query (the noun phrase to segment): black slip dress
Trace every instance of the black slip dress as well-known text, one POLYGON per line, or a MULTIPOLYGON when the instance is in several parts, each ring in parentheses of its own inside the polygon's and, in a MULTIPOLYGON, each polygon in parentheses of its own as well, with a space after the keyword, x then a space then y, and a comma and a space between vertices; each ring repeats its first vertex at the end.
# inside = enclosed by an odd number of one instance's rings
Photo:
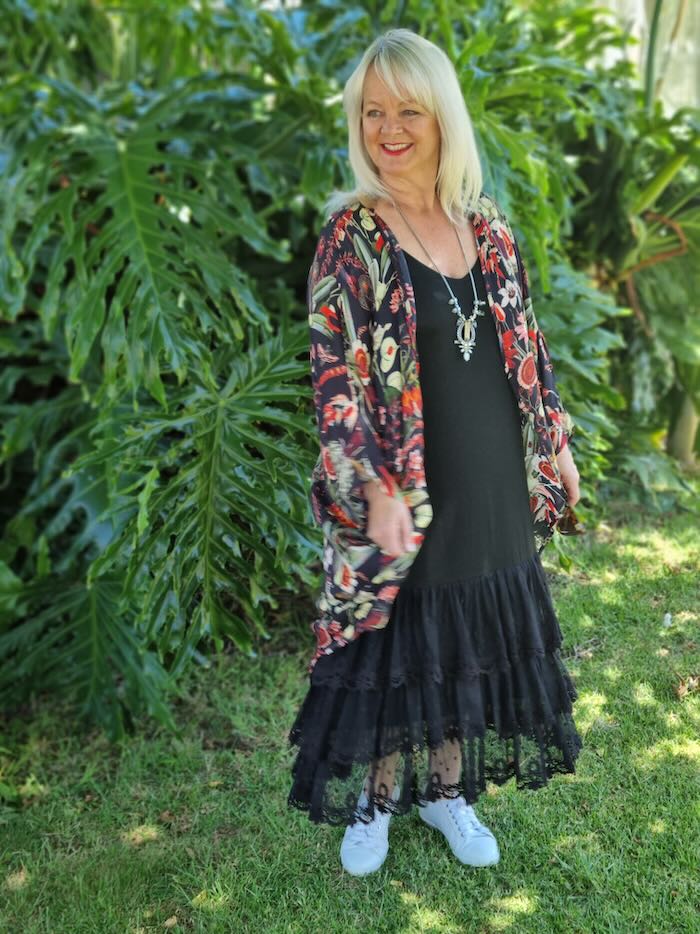
POLYGON ((524 463, 519 409, 506 374, 479 260, 464 278, 447 278, 467 318, 471 314, 475 294, 485 302, 477 319, 475 348, 466 363, 456 343, 456 317, 448 304, 450 296, 439 273, 404 251, 415 293, 420 380, 424 415, 426 481, 434 515, 420 550, 396 598, 386 628, 364 633, 351 644, 319 658, 310 676, 309 689, 290 732, 289 741, 299 747, 288 804, 306 811, 311 821, 342 824, 373 818, 376 808, 404 815, 415 804, 461 794, 473 804, 491 780, 500 786, 513 776, 519 789, 544 787, 554 773, 573 773, 582 743, 571 714, 578 693, 560 656, 562 635, 535 543, 524 463), (374 782, 371 763, 397 752, 389 784, 398 786, 393 799, 386 782, 374 782), (442 775, 436 750, 447 740, 455 741, 438 751, 450 755, 449 779, 442 775), (358 796, 369 771, 369 805, 358 808, 358 796))

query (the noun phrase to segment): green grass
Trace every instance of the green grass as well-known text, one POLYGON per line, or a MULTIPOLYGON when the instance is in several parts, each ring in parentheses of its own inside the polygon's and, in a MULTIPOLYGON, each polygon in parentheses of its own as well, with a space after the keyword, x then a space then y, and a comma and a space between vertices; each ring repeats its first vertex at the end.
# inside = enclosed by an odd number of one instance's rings
POLYGON ((677 934, 699 930, 700 705, 698 692, 678 697, 677 684, 700 669, 699 596, 700 538, 692 518, 656 519, 636 515, 630 524, 590 534, 575 544, 576 566, 570 575, 557 568, 553 551, 543 555, 565 638, 563 654, 580 693, 573 713, 584 743, 575 775, 556 776, 543 790, 518 792, 513 785, 490 786, 475 808, 499 839, 502 857, 498 867, 474 870, 456 863, 443 839, 412 815, 392 821, 389 858, 377 874, 360 880, 343 873, 337 856, 343 829, 313 825, 303 813, 286 809, 292 755, 286 735, 306 688, 305 666, 312 649, 310 630, 284 633, 298 640, 298 654, 283 654, 279 638, 255 662, 229 654, 216 658, 213 670, 192 673, 175 708, 186 739, 181 743, 149 724, 116 749, 96 732, 76 736, 69 711, 45 702, 9 726, 4 737, 4 779, 22 785, 23 804, 2 810, 1 930, 16 934, 184 930, 208 932, 432 932, 537 932, 645 932, 677 934))

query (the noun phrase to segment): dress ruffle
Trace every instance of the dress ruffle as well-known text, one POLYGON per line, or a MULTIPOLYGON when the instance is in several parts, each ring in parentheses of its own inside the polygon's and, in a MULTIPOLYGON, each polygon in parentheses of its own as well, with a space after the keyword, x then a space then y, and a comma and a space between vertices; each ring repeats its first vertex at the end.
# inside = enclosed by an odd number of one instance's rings
POLYGON ((310 687, 289 734, 290 743, 300 747, 292 769, 293 781, 288 804, 306 811, 312 821, 346 825, 358 816, 370 821, 376 808, 404 815, 412 806, 441 797, 461 795, 474 804, 490 780, 499 786, 514 776, 518 789, 543 787, 555 773, 573 773, 582 743, 570 713, 578 693, 560 657, 562 634, 538 553, 519 563, 460 581, 434 585, 404 586, 398 592, 387 629, 365 633, 347 646, 319 659, 310 677, 310 687), (358 797, 371 762, 398 752, 395 777, 401 791, 397 801, 390 800, 388 787, 371 782, 368 808, 358 812, 358 797), (444 775, 438 765, 438 747, 451 740, 441 751, 453 760, 444 775), (458 781, 453 780, 456 759, 462 759, 458 781))

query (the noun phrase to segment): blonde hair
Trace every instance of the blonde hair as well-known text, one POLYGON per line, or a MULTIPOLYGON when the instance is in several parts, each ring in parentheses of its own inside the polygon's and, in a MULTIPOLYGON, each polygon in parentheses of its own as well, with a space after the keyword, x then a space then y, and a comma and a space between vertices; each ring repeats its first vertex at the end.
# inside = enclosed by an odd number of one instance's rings
POLYGON ((483 184, 482 170, 471 120, 453 64, 443 50, 429 40, 406 28, 393 28, 376 38, 367 49, 345 85, 343 93, 343 104, 348 123, 348 146, 349 160, 355 179, 355 188, 333 191, 323 206, 327 216, 357 201, 367 203, 382 198, 392 201, 393 197, 382 181, 364 145, 361 122, 363 86, 367 71, 372 65, 393 94, 414 99, 438 120, 441 136, 440 157, 436 180, 436 193, 447 216, 460 223, 466 214, 476 208, 483 184))

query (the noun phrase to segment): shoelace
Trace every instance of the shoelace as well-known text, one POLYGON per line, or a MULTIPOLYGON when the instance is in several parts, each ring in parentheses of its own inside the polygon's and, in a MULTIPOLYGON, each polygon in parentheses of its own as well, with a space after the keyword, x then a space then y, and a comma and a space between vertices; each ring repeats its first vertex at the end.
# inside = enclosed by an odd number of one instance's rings
MULTIPOLYGON (((381 820, 382 815, 385 818, 391 815, 380 811, 377 808, 373 821, 366 822, 359 819, 353 824, 351 832, 352 836, 350 841, 352 845, 358 845, 371 842, 383 832, 385 821, 381 820)), ((368 802, 365 793, 360 797, 359 802, 362 806, 366 807, 368 802)), ((398 799, 399 789, 395 787, 394 794, 394 799, 398 799)))
POLYGON ((351 830, 352 835, 351 840, 352 845, 358 845, 373 841, 382 832, 383 824, 376 816, 375 819, 368 823, 358 820, 351 830))
POLYGON ((454 821, 461 836, 466 837, 470 832, 479 835, 486 836, 490 836, 489 832, 479 821, 472 809, 467 806, 464 800, 447 799, 447 808, 454 821), (464 825, 465 821, 469 826, 467 830, 464 825))

